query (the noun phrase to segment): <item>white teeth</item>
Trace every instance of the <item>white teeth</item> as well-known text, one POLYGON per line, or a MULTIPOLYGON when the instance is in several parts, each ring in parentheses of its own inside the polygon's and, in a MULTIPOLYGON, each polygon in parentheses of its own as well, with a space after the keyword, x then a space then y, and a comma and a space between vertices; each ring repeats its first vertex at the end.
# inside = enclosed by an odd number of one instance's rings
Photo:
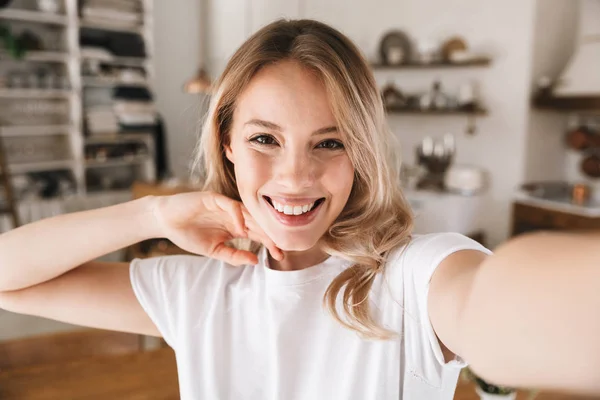
POLYGON ((285 205, 272 201, 273 207, 278 211, 287 215, 300 215, 309 211, 314 207, 314 202, 305 205, 297 206, 285 205))

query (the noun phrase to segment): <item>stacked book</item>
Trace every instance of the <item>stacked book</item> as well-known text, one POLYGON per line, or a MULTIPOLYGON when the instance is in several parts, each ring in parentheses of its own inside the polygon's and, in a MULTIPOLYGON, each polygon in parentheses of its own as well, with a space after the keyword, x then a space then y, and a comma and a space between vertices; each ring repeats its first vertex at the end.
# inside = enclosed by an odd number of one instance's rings
POLYGON ((113 134, 117 133, 119 130, 119 126, 117 118, 112 107, 108 106, 97 106, 95 107, 91 107, 86 110, 86 115, 87 131, 90 136, 113 134))

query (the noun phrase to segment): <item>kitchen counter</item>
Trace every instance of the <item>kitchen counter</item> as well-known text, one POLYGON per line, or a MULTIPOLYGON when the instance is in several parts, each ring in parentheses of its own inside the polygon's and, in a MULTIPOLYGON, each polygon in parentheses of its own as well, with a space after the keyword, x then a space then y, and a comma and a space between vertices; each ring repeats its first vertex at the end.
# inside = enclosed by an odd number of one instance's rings
POLYGON ((483 227, 479 217, 481 212, 483 201, 483 195, 466 196, 447 192, 442 192, 414 190, 403 190, 404 194, 412 208, 415 215, 415 232, 421 234, 441 232, 455 232, 467 235, 482 231, 483 227))
POLYGON ((559 211, 575 215, 592 218, 596 218, 600 217, 600 204, 589 206, 581 206, 565 202, 540 198, 532 196, 522 191, 517 191, 514 196, 514 200, 521 203, 556 211, 559 211))

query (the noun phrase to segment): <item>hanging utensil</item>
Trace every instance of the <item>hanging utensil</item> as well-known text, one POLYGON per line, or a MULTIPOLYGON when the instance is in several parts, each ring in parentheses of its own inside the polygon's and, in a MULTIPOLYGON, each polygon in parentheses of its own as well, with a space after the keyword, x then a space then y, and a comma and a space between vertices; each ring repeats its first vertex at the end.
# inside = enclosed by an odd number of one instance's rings
POLYGON ((597 154, 590 154, 582 160, 580 167, 582 172, 586 175, 592 178, 600 178, 600 156, 597 154))

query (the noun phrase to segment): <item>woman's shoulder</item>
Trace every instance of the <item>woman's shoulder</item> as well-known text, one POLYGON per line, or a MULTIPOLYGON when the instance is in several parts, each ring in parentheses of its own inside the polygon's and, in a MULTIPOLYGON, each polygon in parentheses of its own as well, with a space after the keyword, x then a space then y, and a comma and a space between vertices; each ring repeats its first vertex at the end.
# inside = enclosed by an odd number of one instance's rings
POLYGON ((154 276, 154 278, 171 284, 184 285, 196 285, 198 280, 207 282, 218 276, 229 275, 234 275, 240 273, 243 268, 230 265, 222 261, 213 258, 197 255, 181 254, 179 255, 170 255, 146 258, 142 259, 134 259, 131 263, 131 273, 132 277, 136 275, 154 276))
POLYGON ((219 261, 204 256, 189 254, 175 254, 171 255, 154 256, 145 258, 136 258, 131 261, 132 265, 138 265, 142 268, 173 269, 183 270, 195 268, 202 268, 219 261))
POLYGON ((491 254, 491 251, 476 241, 462 234, 454 232, 438 232, 440 233, 418 234, 414 234, 403 244, 394 249, 388 254, 387 261, 387 265, 395 265, 409 262, 413 263, 417 261, 433 263, 439 263, 446 257, 452 253, 461 250, 476 250, 491 254))
POLYGON ((474 240, 462 234, 453 232, 436 233, 411 236, 407 242, 389 253, 386 262, 384 275, 392 297, 396 299, 409 298, 424 304, 425 300, 422 296, 426 292, 430 280, 435 270, 445 258, 456 251, 465 250, 474 250, 492 254, 489 250, 474 240))

